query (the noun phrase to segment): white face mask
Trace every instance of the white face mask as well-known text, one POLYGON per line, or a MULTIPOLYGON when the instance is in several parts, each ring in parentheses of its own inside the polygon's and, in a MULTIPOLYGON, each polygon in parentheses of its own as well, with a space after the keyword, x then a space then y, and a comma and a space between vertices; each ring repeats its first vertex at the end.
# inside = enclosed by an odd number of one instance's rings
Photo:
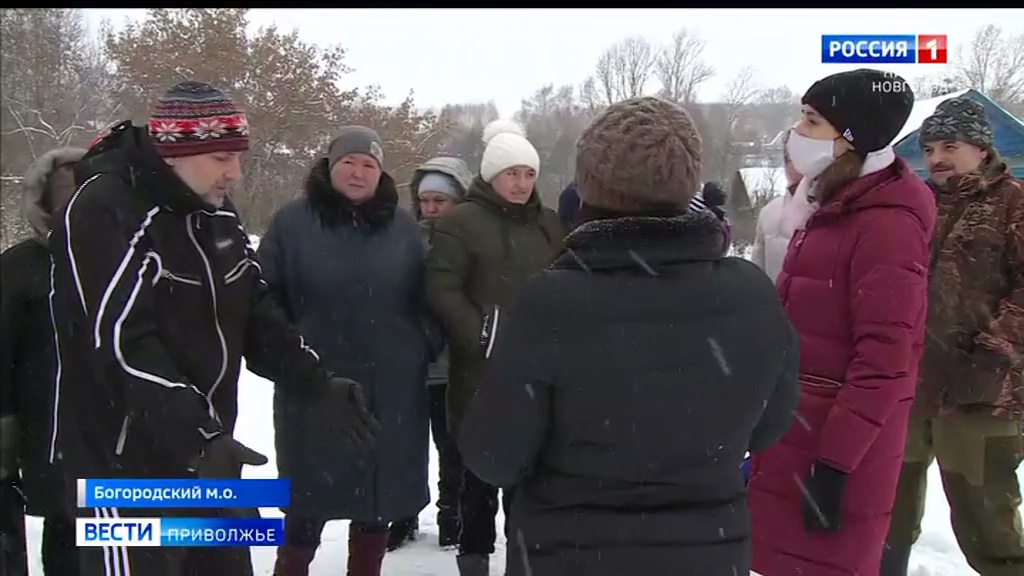
POLYGON ((813 179, 822 173, 834 160, 834 141, 813 139, 801 135, 793 130, 790 135, 786 145, 793 166, 802 176, 813 179))

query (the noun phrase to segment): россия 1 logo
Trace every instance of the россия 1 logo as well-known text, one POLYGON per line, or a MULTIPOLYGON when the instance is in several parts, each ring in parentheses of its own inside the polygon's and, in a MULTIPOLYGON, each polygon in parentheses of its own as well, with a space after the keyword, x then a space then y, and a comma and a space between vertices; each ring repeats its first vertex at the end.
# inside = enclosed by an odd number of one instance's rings
POLYGON ((948 64, 947 35, 822 35, 822 63, 861 64, 948 64))

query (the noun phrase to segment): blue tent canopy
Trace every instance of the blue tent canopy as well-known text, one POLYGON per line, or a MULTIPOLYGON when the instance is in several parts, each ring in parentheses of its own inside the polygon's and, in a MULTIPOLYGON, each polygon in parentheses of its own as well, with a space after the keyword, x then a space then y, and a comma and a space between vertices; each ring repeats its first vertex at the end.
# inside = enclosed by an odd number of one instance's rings
POLYGON ((982 93, 973 89, 969 89, 934 98, 917 101, 905 127, 897 137, 894 146, 896 153, 905 160, 925 179, 928 175, 918 137, 920 127, 924 120, 933 113, 938 104, 948 99, 963 96, 970 98, 982 104, 986 109, 986 115, 993 128, 996 149, 1007 162, 1016 177, 1024 179, 1024 123, 1013 115, 995 103, 982 93))

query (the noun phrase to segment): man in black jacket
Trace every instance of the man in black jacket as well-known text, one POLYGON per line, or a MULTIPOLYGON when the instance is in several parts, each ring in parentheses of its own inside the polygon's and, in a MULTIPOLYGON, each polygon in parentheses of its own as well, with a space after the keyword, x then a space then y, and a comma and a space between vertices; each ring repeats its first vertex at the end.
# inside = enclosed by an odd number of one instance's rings
MULTIPOLYGON (((62 458, 69 478, 174 478, 223 477, 241 472, 241 464, 264 464, 266 458, 243 447, 232 438, 238 407, 237 383, 243 355, 252 371, 293 388, 297 394, 315 395, 341 415, 336 432, 370 444, 376 424, 366 410, 358 383, 327 374, 316 355, 284 318, 269 295, 244 229, 228 198, 229 186, 240 178, 240 156, 248 147, 247 117, 219 90, 198 82, 182 82, 161 98, 146 129, 124 122, 95 144, 75 168, 78 189, 56 221, 49 241, 53 259, 51 308, 58 338, 56 458, 62 458)), ((116 547, 82 549, 83 576, 104 574, 160 576, 174 574, 251 575, 248 548, 199 549, 116 547)), ((203 513, 178 510, 97 509, 80 511, 81 516, 112 517, 203 513)))
POLYGON ((78 554, 75 544, 75 520, 61 505, 62 481, 59 472, 48 459, 54 395, 55 358, 54 339, 48 304, 50 259, 46 238, 50 231, 51 215, 61 209, 75 190, 72 166, 85 154, 85 150, 76 148, 58 148, 43 154, 31 165, 22 182, 24 215, 33 233, 31 237, 5 250, 0 258, 2 285, 0 308, 0 508, 0 537, 3 549, 0 566, 4 575, 17 576, 28 575, 24 534, 24 514, 44 517, 42 556, 44 572, 49 575, 74 576, 78 573, 78 554))

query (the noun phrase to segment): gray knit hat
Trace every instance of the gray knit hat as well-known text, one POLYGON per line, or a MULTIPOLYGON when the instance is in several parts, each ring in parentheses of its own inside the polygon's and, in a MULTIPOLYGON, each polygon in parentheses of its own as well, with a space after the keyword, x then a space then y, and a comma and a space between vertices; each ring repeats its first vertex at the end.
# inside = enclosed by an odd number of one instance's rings
POLYGON ((941 102, 937 107, 933 115, 924 120, 919 132, 919 139, 922 147, 930 142, 943 140, 969 143, 983 149, 993 149, 994 137, 992 128, 986 117, 986 110, 981 103, 966 97, 959 97, 941 102))
POLYGON ((368 155, 376 159, 378 164, 383 168, 384 157, 381 137, 375 130, 364 126, 353 125, 344 127, 340 130, 338 135, 329 145, 327 155, 329 169, 333 167, 341 158, 347 155, 356 153, 368 155))

